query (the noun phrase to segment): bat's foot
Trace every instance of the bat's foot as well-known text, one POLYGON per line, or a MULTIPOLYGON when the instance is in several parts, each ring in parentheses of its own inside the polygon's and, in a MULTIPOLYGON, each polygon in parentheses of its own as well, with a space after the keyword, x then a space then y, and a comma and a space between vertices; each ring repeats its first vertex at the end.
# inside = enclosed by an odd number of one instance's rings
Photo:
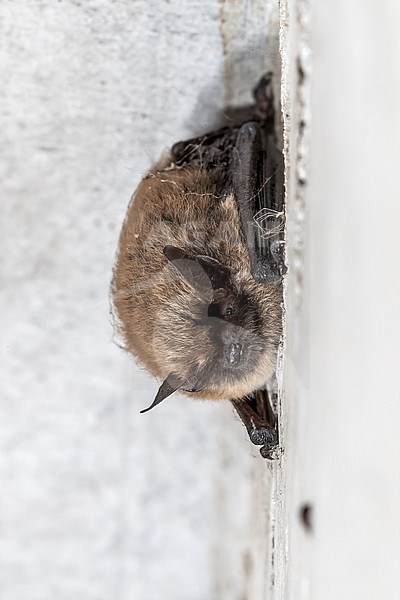
POLYGON ((255 100, 255 116, 262 121, 266 121, 274 118, 274 98, 272 82, 273 75, 272 72, 267 72, 260 80, 253 92, 255 100))
MULTIPOLYGON (((277 428, 275 423, 272 424, 265 418, 260 417, 245 399, 236 399, 231 401, 235 409, 246 428, 251 442, 255 445, 260 446, 260 454, 265 458, 273 460, 279 456, 278 448, 279 441, 277 428)), ((259 392, 262 394, 265 390, 259 392)))
POLYGON ((275 427, 271 427, 267 425, 259 425, 258 427, 254 426, 254 428, 248 431, 250 439, 253 444, 259 446, 261 444, 260 453, 263 458, 274 460, 277 456, 277 450, 279 441, 278 438, 278 433, 275 427))

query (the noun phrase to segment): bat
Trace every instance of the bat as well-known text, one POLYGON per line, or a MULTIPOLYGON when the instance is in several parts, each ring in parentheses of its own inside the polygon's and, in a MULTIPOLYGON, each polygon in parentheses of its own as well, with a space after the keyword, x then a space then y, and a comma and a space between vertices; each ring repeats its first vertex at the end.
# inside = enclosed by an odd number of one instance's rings
POLYGON ((163 381, 152 404, 141 413, 152 409, 178 390, 189 397, 207 400, 230 400, 247 429, 251 442, 261 446, 261 455, 271 459, 279 442, 277 422, 269 400, 265 382, 274 375, 282 329, 282 281, 286 271, 284 252, 284 173, 282 152, 278 149, 271 72, 260 80, 254 91, 255 104, 242 116, 216 131, 173 145, 171 151, 159 161, 143 179, 132 198, 121 230, 111 290, 118 327, 126 349, 153 375, 163 381))

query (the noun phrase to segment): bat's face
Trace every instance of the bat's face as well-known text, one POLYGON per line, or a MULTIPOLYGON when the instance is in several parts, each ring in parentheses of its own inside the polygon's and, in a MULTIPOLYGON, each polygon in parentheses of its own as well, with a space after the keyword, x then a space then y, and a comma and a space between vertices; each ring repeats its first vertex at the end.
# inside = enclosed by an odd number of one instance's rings
POLYGON ((206 256, 191 256, 174 247, 166 247, 164 253, 175 268, 176 278, 184 281, 187 285, 172 287, 170 299, 161 305, 155 327, 153 347, 164 376, 172 374, 173 386, 183 390, 197 392, 198 397, 211 398, 231 398, 246 394, 263 385, 274 369, 280 330, 276 327, 271 331, 272 315, 275 323, 279 323, 280 311, 280 289, 271 287, 266 296, 265 287, 252 282, 237 282, 229 269, 216 260, 206 256))
MULTIPOLYGON (((266 349, 266 344, 262 336, 262 316, 260 310, 244 292, 226 291, 221 288, 210 302, 194 299, 191 293, 187 299, 181 298, 182 311, 177 310, 175 301, 172 307, 165 306, 161 309, 160 320, 168 321, 168 334, 163 344, 168 346, 164 354, 170 357, 168 368, 177 373, 183 381, 188 380, 187 389, 203 390, 207 388, 222 387, 227 395, 226 387, 234 385, 249 374, 259 362, 266 349), (171 331, 176 333, 171 337, 171 331)), ((159 326, 159 332, 163 333, 166 329, 159 326)), ((156 333, 156 338, 161 341, 161 335, 156 333)))

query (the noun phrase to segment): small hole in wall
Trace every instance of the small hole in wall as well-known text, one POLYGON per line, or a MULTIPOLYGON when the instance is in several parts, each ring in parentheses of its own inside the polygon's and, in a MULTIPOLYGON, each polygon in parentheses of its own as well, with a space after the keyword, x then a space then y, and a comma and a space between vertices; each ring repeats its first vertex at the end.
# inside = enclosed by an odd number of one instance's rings
POLYGON ((299 513, 300 520, 304 527, 307 532, 311 533, 313 530, 313 509, 312 505, 308 503, 303 503, 300 508, 299 513))
POLYGON ((300 57, 298 57, 297 60, 297 65, 298 83, 300 87, 304 82, 305 78, 305 72, 300 57))
POLYGON ((253 571, 253 559, 251 553, 247 551, 247 552, 244 553, 243 558, 243 566, 246 578, 250 578, 253 571))

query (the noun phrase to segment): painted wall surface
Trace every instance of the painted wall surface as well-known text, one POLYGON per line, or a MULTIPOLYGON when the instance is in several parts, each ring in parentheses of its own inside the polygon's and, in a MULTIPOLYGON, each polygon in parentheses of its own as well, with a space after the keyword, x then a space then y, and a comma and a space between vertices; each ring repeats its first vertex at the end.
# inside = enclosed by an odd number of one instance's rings
POLYGON ((17 3, 5 0, 0 7, 0 59, 3 80, 0 89, 1 200, 0 475, 0 600, 235 600, 263 598, 268 481, 267 470, 228 405, 192 403, 176 396, 149 416, 138 412, 150 402, 158 385, 115 345, 109 309, 108 292, 119 229, 130 197, 144 172, 169 144, 212 128, 223 105, 250 100, 249 92, 261 73, 279 60, 275 2, 170 1, 138 0, 41 1, 17 3))
POLYGON ((397 600, 400 596, 400 436, 400 290, 397 261, 400 251, 400 202, 399 164, 400 94, 399 43, 400 5, 394 0, 383 3, 372 1, 289 1, 290 27, 290 93, 292 135, 288 141, 291 165, 288 211, 289 260, 292 267, 288 282, 287 353, 285 383, 288 404, 287 465, 288 546, 289 572, 287 597, 291 600, 377 600, 397 600), (304 521, 304 505, 310 508, 304 521))

